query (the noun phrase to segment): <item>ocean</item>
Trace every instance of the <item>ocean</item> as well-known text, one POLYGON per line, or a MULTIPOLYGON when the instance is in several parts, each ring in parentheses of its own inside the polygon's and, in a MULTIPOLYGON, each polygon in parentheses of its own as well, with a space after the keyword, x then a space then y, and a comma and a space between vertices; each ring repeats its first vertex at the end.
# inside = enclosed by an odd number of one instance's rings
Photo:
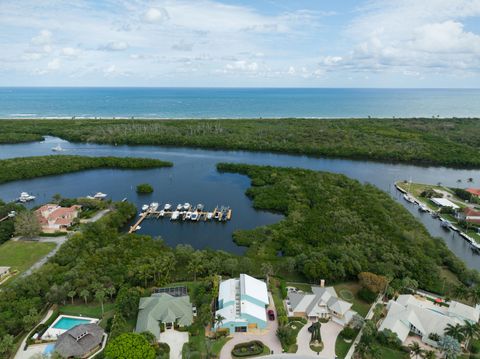
POLYGON ((0 118, 61 118, 84 117, 169 118, 179 119, 186 118, 323 118, 380 117, 385 118, 402 117, 480 117, 480 89, 360 89, 246 88, 12 88, 2 87, 0 91, 0 118))

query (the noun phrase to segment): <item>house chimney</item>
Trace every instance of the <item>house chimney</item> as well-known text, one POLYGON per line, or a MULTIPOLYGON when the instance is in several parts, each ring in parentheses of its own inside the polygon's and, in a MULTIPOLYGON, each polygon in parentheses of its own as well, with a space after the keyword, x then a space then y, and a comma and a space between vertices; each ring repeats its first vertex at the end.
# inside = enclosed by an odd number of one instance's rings
POLYGON ((320 281, 320 287, 324 287, 325 285, 325 281, 326 280, 322 279, 320 281))

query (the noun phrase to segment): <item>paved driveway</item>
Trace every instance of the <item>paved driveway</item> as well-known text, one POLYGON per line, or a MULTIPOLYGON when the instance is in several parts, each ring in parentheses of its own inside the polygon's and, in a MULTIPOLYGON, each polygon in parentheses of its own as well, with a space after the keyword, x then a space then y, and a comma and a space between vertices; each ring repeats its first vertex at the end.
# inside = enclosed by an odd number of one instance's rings
MULTIPOLYGON (((327 323, 322 323, 321 328, 321 334, 324 347, 322 351, 319 356, 326 359, 335 359, 335 343, 338 335, 343 328, 343 327, 336 323, 330 321, 327 323)), ((310 320, 299 332, 297 337, 297 341, 298 349, 296 354, 304 356, 317 356, 317 353, 310 349, 310 343, 311 335, 308 330, 312 323, 310 320)))
POLYGON ((183 345, 189 341, 189 336, 188 332, 181 332, 171 329, 167 330, 160 334, 160 338, 159 341, 168 344, 170 348, 170 359, 182 359, 182 351, 183 345))
MULTIPOLYGON (((269 347, 271 351, 275 354, 282 353, 282 348, 280 342, 277 337, 276 333, 278 326, 277 320, 272 321, 268 320, 267 325, 267 329, 263 330, 254 330, 250 332, 246 333, 233 333, 233 338, 226 343, 223 347, 220 353, 220 359, 231 359, 231 352, 234 346, 241 343, 248 342, 254 340, 258 340, 262 342, 269 347)), ((268 309, 275 309, 270 293, 269 294, 270 302, 271 304, 268 309)))

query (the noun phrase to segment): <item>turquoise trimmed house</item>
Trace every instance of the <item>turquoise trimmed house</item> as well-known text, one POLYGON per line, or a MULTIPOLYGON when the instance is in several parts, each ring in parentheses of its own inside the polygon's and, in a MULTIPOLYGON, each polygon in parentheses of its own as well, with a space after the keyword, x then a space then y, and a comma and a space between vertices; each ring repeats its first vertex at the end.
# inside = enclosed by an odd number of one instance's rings
POLYGON ((246 332, 252 329, 265 329, 267 326, 267 316, 266 309, 269 304, 268 292, 266 283, 242 273, 238 279, 231 279, 221 282, 219 287, 218 308, 216 312, 216 317, 223 319, 215 324, 215 329, 223 328, 229 329, 230 333, 237 332, 246 332))

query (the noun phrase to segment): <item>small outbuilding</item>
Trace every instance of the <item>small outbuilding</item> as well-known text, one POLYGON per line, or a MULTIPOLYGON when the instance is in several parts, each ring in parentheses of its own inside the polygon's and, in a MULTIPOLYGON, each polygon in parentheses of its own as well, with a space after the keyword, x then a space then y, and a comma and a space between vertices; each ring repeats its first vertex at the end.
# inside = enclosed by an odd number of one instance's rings
POLYGON ((82 324, 76 326, 60 335, 55 345, 54 351, 64 358, 87 358, 101 348, 104 335, 104 330, 96 324, 82 324))
POLYGON ((0 266, 0 282, 3 278, 7 277, 10 273, 10 268, 12 267, 4 266, 0 266))

